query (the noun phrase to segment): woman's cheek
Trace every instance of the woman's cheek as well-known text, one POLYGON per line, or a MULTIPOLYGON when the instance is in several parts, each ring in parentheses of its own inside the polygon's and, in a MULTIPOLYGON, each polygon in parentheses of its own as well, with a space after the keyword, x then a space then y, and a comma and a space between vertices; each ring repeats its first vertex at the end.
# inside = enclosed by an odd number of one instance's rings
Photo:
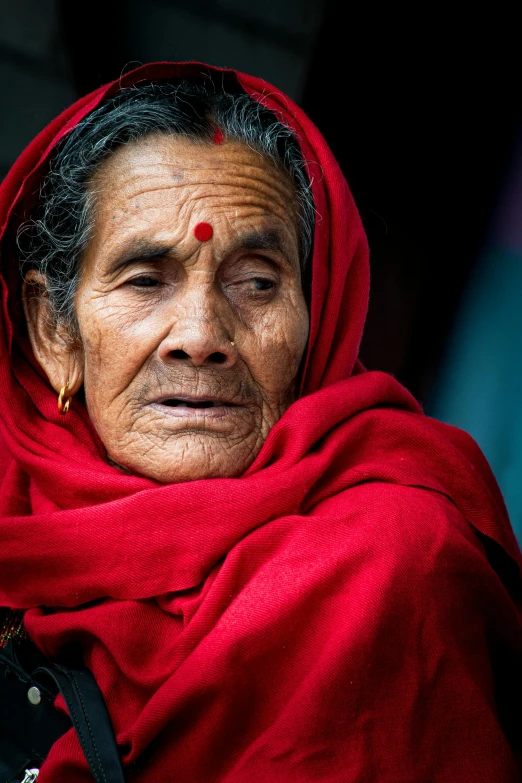
POLYGON ((256 347, 254 353, 254 362, 258 373, 251 372, 257 376, 266 390, 270 390, 274 393, 285 393, 295 380, 308 339, 309 321, 306 306, 303 300, 303 307, 298 303, 289 303, 287 307, 266 319, 260 328, 256 330, 256 347))
POLYGON ((90 414, 97 420, 102 412, 97 409, 108 410, 132 381, 136 374, 139 363, 140 357, 136 341, 128 340, 121 333, 108 330, 94 330, 83 340, 84 348, 84 381, 86 398, 90 414))

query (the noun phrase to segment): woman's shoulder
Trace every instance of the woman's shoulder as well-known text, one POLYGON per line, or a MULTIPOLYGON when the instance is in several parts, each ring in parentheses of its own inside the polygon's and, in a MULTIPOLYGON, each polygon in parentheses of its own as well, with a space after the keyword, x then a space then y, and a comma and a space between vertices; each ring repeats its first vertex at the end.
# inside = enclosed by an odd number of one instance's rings
POLYGON ((315 561, 322 558, 326 564, 335 562, 337 571, 345 574, 349 583, 355 571, 398 593, 407 593, 413 589, 431 594, 445 584, 449 595, 458 593, 467 578, 470 584, 480 583, 482 590, 506 595, 506 590, 517 603, 522 593, 522 582, 517 564, 496 543, 477 530, 453 501, 442 493, 423 488, 380 482, 368 482, 348 489, 322 501, 309 511, 300 538, 309 538, 315 561))
POLYGON ((256 570, 254 563, 263 568, 269 567, 276 575, 287 574, 290 579, 290 591, 294 577, 302 582, 307 574, 319 590, 328 583, 335 584, 337 590, 353 594, 354 582, 364 574, 363 581, 369 586, 373 583, 383 589, 399 592, 412 588, 432 590, 437 580, 437 573, 462 573, 465 569, 493 575, 483 543, 461 512, 450 499, 439 493, 420 488, 381 482, 367 482, 350 488, 324 499, 303 515, 294 515, 274 520, 259 528, 239 543, 234 556, 244 562, 250 573, 256 570))
POLYGON ((442 493, 428 488, 404 485, 382 481, 370 481, 353 486, 322 500, 309 510, 307 516, 317 525, 321 519, 329 520, 329 527, 345 542, 354 537, 374 543, 376 547, 410 547, 426 546, 432 539, 451 538, 463 538, 474 543, 475 537, 472 527, 452 499, 442 493))

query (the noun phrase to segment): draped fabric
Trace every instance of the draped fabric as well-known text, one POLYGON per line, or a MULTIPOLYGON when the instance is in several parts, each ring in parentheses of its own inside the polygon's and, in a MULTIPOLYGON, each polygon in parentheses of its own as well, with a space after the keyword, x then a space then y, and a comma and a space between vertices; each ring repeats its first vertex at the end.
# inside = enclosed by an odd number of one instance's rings
MULTIPOLYGON (((369 297, 368 251, 360 219, 346 183, 322 136, 300 109, 276 89, 258 79, 197 64, 144 66, 77 102, 43 131, 16 162, 0 189, 2 328, 0 351, 0 605, 24 610, 27 632, 47 656, 67 662, 80 659, 92 670, 105 698, 129 781, 182 783, 302 781, 405 783, 433 782, 514 783, 521 765, 519 719, 512 706, 522 694, 521 559, 497 485, 480 450, 465 433, 425 417, 409 393, 385 373, 366 372, 356 359, 369 297), (84 116, 116 90, 147 81, 182 77, 234 82, 277 114, 295 131, 306 161, 317 211, 310 300, 311 326, 300 396, 272 429, 257 458, 242 477, 163 485, 112 468, 81 404, 75 404, 65 418, 57 413, 56 396, 31 356, 20 312, 20 276, 12 236, 35 200, 51 148, 84 116)), ((91 776, 73 730, 57 741, 40 772, 40 783, 87 783, 91 776)))

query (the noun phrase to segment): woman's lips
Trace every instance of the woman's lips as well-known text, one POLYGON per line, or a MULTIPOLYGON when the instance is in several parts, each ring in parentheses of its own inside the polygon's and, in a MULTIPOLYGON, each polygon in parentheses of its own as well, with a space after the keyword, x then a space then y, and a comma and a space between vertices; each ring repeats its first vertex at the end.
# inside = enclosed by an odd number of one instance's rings
POLYGON ((162 401, 164 402, 160 403, 169 407, 183 407, 196 408, 196 409, 217 407, 228 404, 221 400, 203 399, 193 399, 173 398, 162 401))
POLYGON ((171 397, 156 401, 151 404, 153 408, 159 410, 166 415, 172 416, 177 418, 207 420, 211 418, 220 418, 236 412, 243 407, 225 400, 206 398, 181 398, 171 397))

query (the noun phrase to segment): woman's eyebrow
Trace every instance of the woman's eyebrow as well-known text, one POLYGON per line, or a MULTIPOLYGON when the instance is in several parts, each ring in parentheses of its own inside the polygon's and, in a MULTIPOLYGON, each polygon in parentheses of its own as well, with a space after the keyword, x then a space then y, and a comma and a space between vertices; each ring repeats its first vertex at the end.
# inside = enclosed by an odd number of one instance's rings
MULTIPOLYGON (((175 246, 163 243, 159 243, 149 240, 138 239, 130 242, 117 250, 107 261, 107 273, 114 274, 132 263, 176 258, 176 250, 175 246)), ((276 229, 263 229, 258 231, 252 231, 236 236, 231 247, 227 248, 227 252, 236 252, 241 250, 254 251, 275 251, 291 262, 288 246, 280 232, 276 229)))
POLYGON ((162 243, 158 243, 148 240, 136 240, 131 242, 122 249, 119 249, 108 262, 108 273, 115 273, 131 263, 142 261, 149 261, 160 260, 167 257, 174 258, 176 252, 173 246, 162 243))
POLYGON ((286 255, 288 251, 287 245, 279 231, 275 229, 265 229, 257 231, 252 231, 245 234, 239 235, 233 243, 233 250, 271 250, 286 255))

